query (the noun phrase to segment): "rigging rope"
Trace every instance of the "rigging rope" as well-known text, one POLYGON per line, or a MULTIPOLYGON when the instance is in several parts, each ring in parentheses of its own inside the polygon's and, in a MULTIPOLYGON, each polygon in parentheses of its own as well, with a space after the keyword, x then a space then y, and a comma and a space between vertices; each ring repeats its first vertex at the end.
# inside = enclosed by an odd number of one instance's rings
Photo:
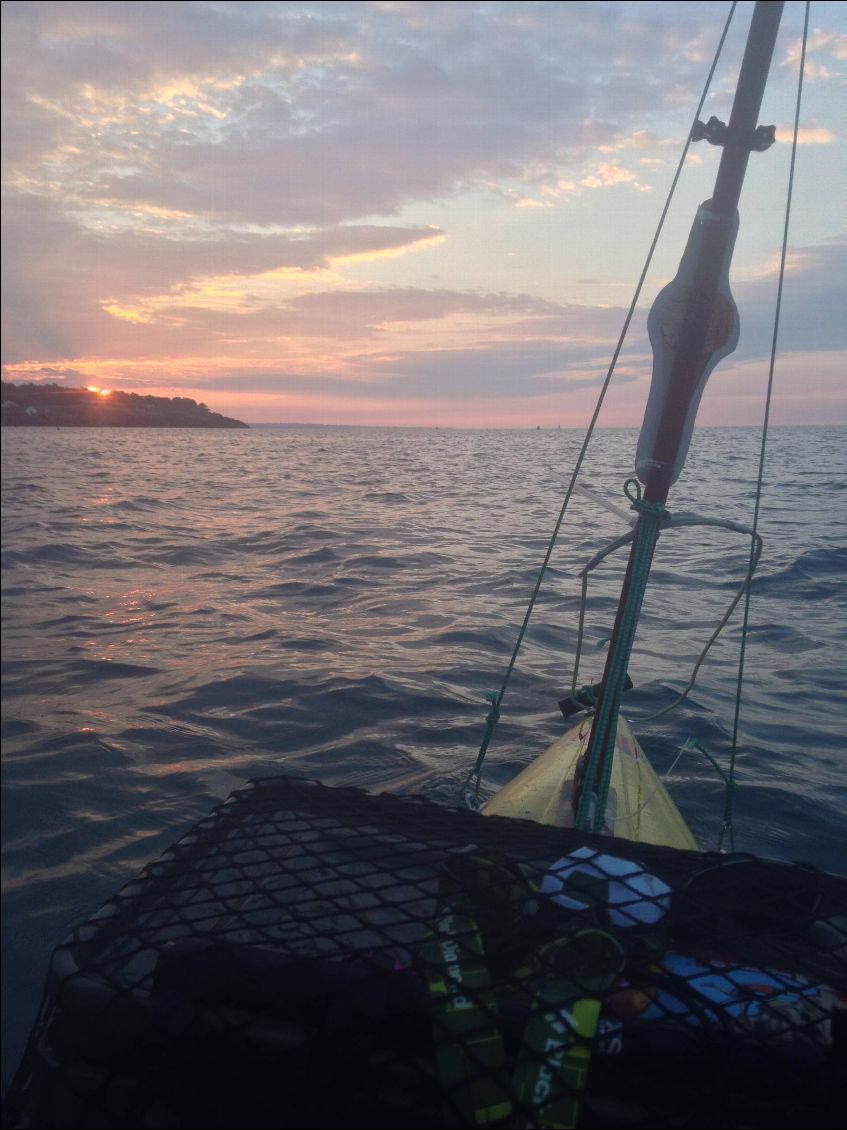
MULTIPOLYGON (((627 313, 569 482, 563 502, 542 562, 514 648, 498 692, 489 692, 486 696, 494 705, 487 717, 487 727, 474 765, 464 782, 464 790, 474 781, 473 800, 478 800, 481 769, 500 714, 500 709, 527 630, 532 613, 585 458, 632 319, 686 159, 692 140, 693 126, 687 136, 664 205, 627 313)), ((707 97, 737 5, 737 0, 733 0, 694 116, 695 124, 699 118, 707 97)))
POLYGON ((576 813, 576 827, 601 832, 609 790, 613 763, 613 750, 618 714, 628 661, 640 614, 643 597, 656 544, 662 525, 670 516, 663 505, 649 502, 642 498, 641 487, 637 479, 629 479, 625 485, 625 492, 639 515, 630 562, 631 577, 629 598, 621 612, 616 629, 619 647, 612 651, 604 678, 605 688, 595 719, 588 759, 576 813))
MULTIPOLYGON (((640 722, 651 721, 668 713, 683 702, 695 684, 699 671, 709 651, 726 625, 749 586, 752 575, 749 563, 744 576, 727 609, 698 656, 687 685, 671 704, 654 713, 639 717, 640 722)), ((584 633, 584 624, 587 601, 588 576, 607 556, 633 541, 635 531, 631 530, 614 540, 593 556, 581 570, 582 592, 580 605, 578 634, 571 691, 572 697, 576 696, 584 633)), ((758 565, 762 554, 763 542, 761 536, 749 527, 731 520, 704 517, 686 513, 670 517, 661 525, 662 532, 697 526, 704 526, 730 530, 751 537, 753 544, 753 572, 758 565)))
MULTIPOLYGON (((788 238, 797 150, 811 1, 806 1, 793 132, 777 293, 775 308, 768 376, 759 460, 752 529, 757 532, 762 498, 766 450, 774 381, 774 374, 788 243, 788 238)), ((730 755, 729 777, 730 787, 727 788, 723 821, 718 843, 719 850, 727 833, 733 847, 732 818, 732 803, 734 790, 744 672, 749 624, 750 600, 750 582, 754 566, 752 545, 744 606, 738 666, 735 707, 730 755)))

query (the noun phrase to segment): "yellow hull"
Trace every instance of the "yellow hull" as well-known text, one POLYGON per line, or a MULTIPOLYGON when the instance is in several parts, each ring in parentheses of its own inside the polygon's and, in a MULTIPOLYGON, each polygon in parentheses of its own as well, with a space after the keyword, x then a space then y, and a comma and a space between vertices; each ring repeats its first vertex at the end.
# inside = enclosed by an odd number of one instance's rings
MULTIPOLYGON (((699 847, 675 805, 644 754, 627 722, 619 718, 611 781, 606 811, 604 834, 629 840, 695 850, 699 847)), ((529 819, 542 824, 563 827, 573 827, 572 788, 578 759, 587 747, 591 726, 590 719, 582 718, 571 729, 485 804, 482 813, 529 819)))

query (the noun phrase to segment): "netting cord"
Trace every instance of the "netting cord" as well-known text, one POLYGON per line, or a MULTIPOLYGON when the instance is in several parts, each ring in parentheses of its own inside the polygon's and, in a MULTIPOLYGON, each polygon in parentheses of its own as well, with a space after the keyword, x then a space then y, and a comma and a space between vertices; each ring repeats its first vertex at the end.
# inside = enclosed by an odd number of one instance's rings
MULTIPOLYGON (((789 228, 792 201, 810 13, 810 0, 806 0, 791 153, 786 200, 779 274, 772 335, 771 347, 752 526, 753 531, 757 533, 763 492, 765 460, 774 381, 776 355, 788 244, 789 228)), ((749 629, 750 597, 750 583, 755 565, 752 545, 745 594, 737 675, 735 704, 728 775, 729 783, 726 790, 723 820, 718 842, 719 851, 727 835, 733 848, 733 803, 746 652, 749 629)))
MULTIPOLYGON (((513 651, 505 672, 499 691, 487 693, 494 705, 487 717, 487 726, 475 763, 464 783, 464 790, 475 780, 474 797, 478 799, 481 769, 500 714, 500 709, 513 671, 548 567, 583 464, 632 319, 668 213, 671 205, 692 140, 692 131, 689 130, 652 240, 626 316, 568 485, 565 496, 543 559, 513 651)), ((694 123, 699 119, 709 91, 737 5, 737 0, 733 0, 694 116, 694 123)))

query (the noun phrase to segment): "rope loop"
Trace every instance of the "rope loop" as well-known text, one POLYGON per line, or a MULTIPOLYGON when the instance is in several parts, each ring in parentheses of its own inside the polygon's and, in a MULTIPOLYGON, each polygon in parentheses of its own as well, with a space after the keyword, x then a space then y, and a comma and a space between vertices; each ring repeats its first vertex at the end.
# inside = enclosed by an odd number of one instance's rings
POLYGON ((671 514, 664 505, 657 503, 649 503, 642 498, 641 483, 635 478, 628 478, 624 485, 624 494, 630 502, 631 508, 641 514, 653 516, 663 521, 671 519, 671 514))

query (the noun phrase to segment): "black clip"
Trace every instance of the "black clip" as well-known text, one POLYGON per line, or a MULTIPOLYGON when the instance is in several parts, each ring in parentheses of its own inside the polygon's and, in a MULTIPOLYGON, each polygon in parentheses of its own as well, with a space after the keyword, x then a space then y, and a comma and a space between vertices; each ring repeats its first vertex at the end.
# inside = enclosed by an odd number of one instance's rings
MULTIPOLYGON (((602 681, 595 686, 584 686, 572 696, 566 697, 558 701, 559 708, 566 719, 574 714, 593 709, 596 706, 604 685, 602 681)), ((625 692, 633 688, 633 683, 627 672, 622 690, 625 692)))
POLYGON ((707 140, 710 144, 722 147, 746 148, 751 151, 762 152, 774 145, 776 127, 760 125, 753 130, 744 130, 732 129, 713 115, 706 124, 698 119, 695 123, 691 133, 691 141, 707 140))

